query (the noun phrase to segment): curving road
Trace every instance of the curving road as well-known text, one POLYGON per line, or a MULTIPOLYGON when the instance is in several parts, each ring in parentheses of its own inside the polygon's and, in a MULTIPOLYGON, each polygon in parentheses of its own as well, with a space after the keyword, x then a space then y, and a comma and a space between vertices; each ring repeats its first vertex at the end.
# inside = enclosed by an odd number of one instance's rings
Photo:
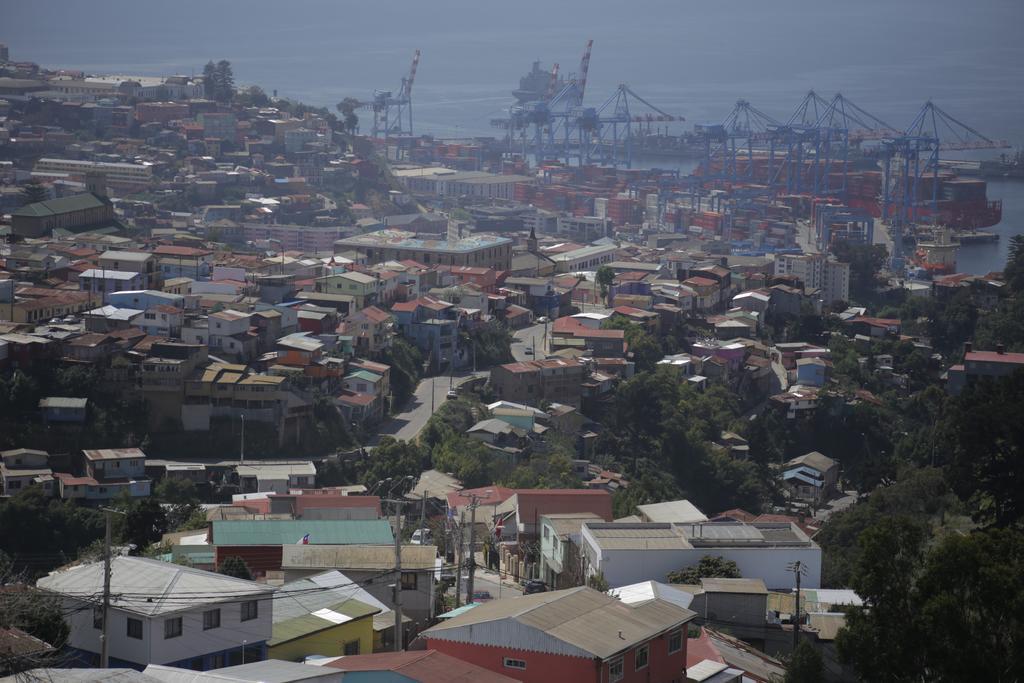
MULTIPOLYGON (((432 413, 432 404, 434 411, 444 404, 449 387, 449 376, 435 376, 421 381, 417 387, 413 396, 403 411, 386 420, 379 426, 378 431, 365 445, 369 447, 375 446, 383 436, 392 436, 397 439, 404 440, 415 439, 425 425, 432 413), (430 397, 433 392, 433 403, 430 397)), ((457 373, 454 378, 455 386, 473 376, 489 376, 489 371, 483 370, 472 373, 457 373)))

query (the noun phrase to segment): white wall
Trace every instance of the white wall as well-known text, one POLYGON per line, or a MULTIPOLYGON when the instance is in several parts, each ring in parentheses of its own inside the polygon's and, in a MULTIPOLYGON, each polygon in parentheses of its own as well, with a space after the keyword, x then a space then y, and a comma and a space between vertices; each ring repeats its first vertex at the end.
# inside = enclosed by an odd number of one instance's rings
MULTIPOLYGON (((111 657, 143 664, 153 663, 164 664, 240 646, 244 640, 251 644, 269 640, 272 633, 272 599, 259 600, 258 618, 244 622, 240 622, 241 602, 202 606, 195 609, 150 619, 112 608, 110 612, 110 630, 109 653, 111 657), (206 631, 202 630, 202 612, 216 607, 221 608, 221 627, 206 631), (182 616, 182 636, 164 640, 164 619, 177 616, 182 616), (127 637, 127 621, 129 617, 143 619, 143 638, 139 640, 127 637)), ((93 611, 87 606, 79 611, 71 611, 85 604, 76 600, 65 600, 71 628, 69 644, 74 647, 96 653, 100 653, 100 630, 93 628, 93 611)))
MULTIPOLYGON (((736 562, 743 578, 761 578, 769 589, 778 588, 790 588, 794 586, 794 575, 786 569, 790 563, 799 560, 807 567, 807 573, 802 579, 802 588, 819 588, 821 580, 821 549, 816 547, 784 548, 697 548, 681 550, 605 550, 598 555, 598 548, 591 546, 588 557, 597 558, 597 566, 590 566, 589 573, 601 571, 611 587, 618 587, 648 580, 665 581, 668 573, 689 566, 696 565, 704 555, 719 556, 736 562)), ((590 544, 584 532, 583 543, 590 544)))

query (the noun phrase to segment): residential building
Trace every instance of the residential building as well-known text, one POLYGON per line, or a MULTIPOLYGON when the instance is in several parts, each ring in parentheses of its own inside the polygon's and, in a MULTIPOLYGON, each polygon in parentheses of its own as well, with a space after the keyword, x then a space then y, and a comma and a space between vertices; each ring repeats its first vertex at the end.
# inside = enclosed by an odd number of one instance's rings
POLYGON ((237 465, 236 470, 239 480, 239 484, 243 492, 270 492, 283 494, 293 489, 308 488, 315 484, 316 469, 312 462, 303 462, 288 464, 257 464, 237 465))
POLYGON ((576 273, 582 271, 596 271, 600 266, 614 261, 618 248, 615 244, 605 245, 598 245, 586 246, 572 250, 550 255, 550 259, 554 262, 556 273, 576 273))
POLYGON ((646 504, 637 506, 638 514, 642 522, 655 523, 672 523, 672 524, 705 522, 708 518, 688 500, 682 499, 658 503, 646 504))
POLYGON ((599 239, 612 236, 612 220, 606 217, 588 216, 558 215, 556 225, 556 230, 558 234, 576 242, 589 243, 599 239))
POLYGON ((203 138, 216 138, 225 141, 234 141, 237 134, 237 120, 235 114, 230 112, 201 112, 196 117, 197 122, 202 126, 203 134, 203 138))
POLYGON ((684 681, 686 676, 686 624, 696 617, 696 613, 656 598, 640 603, 628 604, 589 588, 582 587, 487 602, 428 629, 420 636, 427 647, 528 683, 553 681, 633 682, 646 681, 684 681))
POLYGON ((159 305, 148 309, 137 315, 132 320, 132 325, 141 329, 148 335, 167 339, 180 338, 184 320, 184 313, 182 309, 166 305, 159 305))
POLYGON ((146 288, 147 274, 128 271, 109 270, 99 269, 87 269, 78 276, 79 289, 95 296, 99 296, 104 304, 108 303, 108 298, 111 293, 137 290, 146 288))
MULTIPOLYGON (((394 571, 395 553, 394 544, 312 544, 313 534, 309 544, 283 544, 280 564, 286 581, 294 581, 304 578, 314 580, 316 574, 335 569, 389 608, 395 606, 393 589, 396 583, 400 584, 403 614, 411 620, 406 628, 407 644, 412 636, 427 625, 436 613, 434 600, 437 575, 441 562, 437 557, 437 547, 433 545, 401 545, 402 570, 400 579, 394 571)), ((387 525, 387 521, 381 520, 375 524, 387 525)))
POLYGON ((41 158, 34 164, 33 173, 40 176, 53 175, 57 177, 69 177, 84 183, 87 175, 100 174, 111 188, 128 191, 140 191, 148 189, 153 180, 152 165, 144 164, 116 163, 50 158, 41 158))
POLYGON ((540 516, 541 532, 541 543, 539 577, 549 589, 554 590, 582 585, 585 579, 582 560, 579 550, 580 534, 583 522, 588 521, 601 521, 601 517, 593 513, 556 513, 540 516))
POLYGON ((65 495, 62 479, 61 494, 62 498, 82 498, 96 500, 105 500, 117 497, 123 490, 133 497, 144 497, 150 495, 151 481, 145 473, 145 463, 146 455, 139 448, 123 448, 121 449, 102 449, 82 451, 82 459, 87 488, 84 496, 74 495, 75 491, 70 491, 71 495, 65 495))
POLYGON ((380 231, 341 239, 335 242, 335 253, 352 250, 363 252, 369 262, 413 260, 425 265, 474 266, 488 267, 498 270, 508 270, 510 266, 512 239, 480 234, 476 234, 451 240, 429 240, 419 238, 415 233, 391 229, 380 231))
MULTIPOLYGON (((281 588, 274 620, 272 638, 267 642, 268 658, 289 661, 301 661, 308 656, 347 656, 373 652, 373 616, 381 611, 380 607, 362 602, 353 598, 346 598, 339 601, 318 601, 316 609, 308 610, 300 601, 298 610, 281 606, 286 603, 292 603, 300 597, 286 585, 281 588)), ((313 581, 313 586, 305 586, 306 591, 320 589, 313 581)))
POLYGON ((736 562, 743 577, 762 579, 769 588, 790 588, 793 580, 792 573, 785 568, 792 562, 800 560, 808 571, 803 584, 809 588, 819 588, 821 577, 821 550, 796 524, 781 522, 757 522, 750 524, 735 522, 704 522, 688 524, 648 523, 587 523, 582 526, 581 543, 589 575, 601 572, 612 588, 648 580, 663 581, 669 572, 697 564, 705 555, 718 556, 736 562))
POLYGON ((348 271, 321 277, 316 280, 316 291, 321 293, 336 294, 341 294, 352 297, 355 308, 362 309, 377 304, 381 297, 382 284, 379 275, 363 273, 356 271, 348 271))
POLYGON ((39 400, 39 407, 44 420, 47 424, 62 423, 82 423, 86 420, 88 398, 58 397, 51 396, 39 400))
POLYGON ((418 348, 431 365, 431 369, 435 372, 456 366, 465 360, 463 351, 459 344, 459 314, 453 304, 430 297, 421 297, 413 301, 396 303, 392 307, 391 312, 395 320, 395 325, 399 333, 418 348))
MULTIPOLYGON (((231 309, 226 309, 209 315, 207 321, 207 344, 212 352, 225 354, 241 360, 250 360, 256 356, 258 336, 250 331, 251 323, 251 318, 250 314, 231 309)), ((197 337, 196 341, 202 343, 202 339, 197 337)))
POLYGON ((994 381, 1012 374, 1024 366, 1024 353, 1007 353, 1002 345, 998 345, 994 351, 974 351, 970 343, 966 343, 963 363, 954 365, 948 369, 947 391, 953 395, 957 395, 963 391, 965 387, 985 381, 994 381))
MULTIPOLYGON (((266 585, 157 560, 139 557, 117 556, 111 560, 109 585, 111 595, 108 622, 110 666, 140 670, 148 664, 164 664, 202 671, 266 658, 266 644, 272 636, 274 601, 270 599, 275 589, 266 585)), ((58 570, 37 581, 38 588, 60 597, 70 633, 66 649, 80 662, 94 667, 99 664, 102 617, 101 597, 104 587, 104 562, 94 562, 58 570)))
POLYGON ((820 505, 839 491, 839 463, 831 458, 815 451, 797 457, 787 461, 783 467, 782 479, 791 496, 820 505))
POLYGON ((185 246, 169 245, 159 245, 153 250, 161 277, 165 280, 184 277, 194 280, 201 280, 209 278, 213 267, 214 254, 211 250, 185 246))
POLYGON ((822 303, 830 305, 837 301, 848 302, 849 295, 850 264, 837 261, 832 257, 819 253, 807 253, 803 254, 775 254, 775 275, 795 276, 803 283, 804 291, 819 290, 822 303))
POLYGON ((143 284, 142 289, 158 289, 160 276, 157 266, 157 257, 147 252, 125 251, 105 251, 98 258, 99 270, 137 273, 143 276, 143 284))
POLYGON ((266 241, 272 243, 282 251, 297 251, 307 254, 331 254, 336 240, 341 236, 341 226, 247 223, 242 224, 242 240, 246 242, 266 241))
POLYGON ((375 357, 390 346, 391 332, 393 321, 391 314, 374 306, 369 306, 350 315, 341 325, 344 333, 353 337, 357 355, 365 357, 375 357))
MULTIPOLYGON (((239 556, 245 561, 255 576, 265 576, 267 571, 278 571, 282 569, 282 555, 285 548, 312 545, 376 545, 389 547, 393 556, 393 535, 388 520, 290 520, 272 519, 255 521, 237 520, 218 520, 211 523, 208 542, 215 547, 215 564, 219 567, 226 557, 239 556)), ((317 566, 317 572, 339 567, 333 566, 317 566)))
POLYGON ((3 496, 12 496, 31 486, 40 486, 47 496, 54 495, 56 487, 52 473, 48 465, 48 452, 36 450, 20 448, 11 450, 0 452, 0 479, 2 483, 3 496))
POLYGON ((582 394, 582 384, 586 376, 586 368, 578 362, 564 359, 548 359, 511 363, 493 367, 490 376, 490 382, 498 399, 530 405, 538 405, 543 401, 557 402, 577 407, 581 406, 582 394))

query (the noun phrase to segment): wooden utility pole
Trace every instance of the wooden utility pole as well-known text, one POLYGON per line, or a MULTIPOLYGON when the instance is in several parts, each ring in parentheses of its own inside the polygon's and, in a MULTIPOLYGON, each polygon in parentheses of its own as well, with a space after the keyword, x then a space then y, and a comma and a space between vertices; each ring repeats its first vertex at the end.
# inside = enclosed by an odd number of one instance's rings
POLYGON ((468 568, 467 591, 466 600, 467 604, 473 602, 474 590, 475 558, 475 539, 476 535, 475 520, 475 516, 477 505, 477 499, 475 495, 470 506, 471 513, 470 530, 470 538, 468 568))
POLYGON ((801 575, 807 571, 805 567, 800 560, 791 563, 787 568, 795 573, 796 585, 795 606, 793 622, 793 650, 795 651, 799 643, 800 623, 800 597, 801 575))
POLYGON ((104 569, 102 617, 100 668, 108 668, 109 664, 109 616, 111 572, 111 529, 112 523, 110 510, 105 509, 104 569))

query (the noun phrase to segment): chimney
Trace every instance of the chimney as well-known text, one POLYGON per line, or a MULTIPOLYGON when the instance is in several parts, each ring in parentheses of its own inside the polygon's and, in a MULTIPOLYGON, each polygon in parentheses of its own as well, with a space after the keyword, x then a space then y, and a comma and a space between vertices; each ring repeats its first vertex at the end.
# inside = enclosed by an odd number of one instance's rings
POLYGON ((1001 355, 1005 353, 1005 348, 1004 344, 1000 343, 996 345, 996 353, 1001 355))
POLYGON ((968 341, 964 343, 964 353, 966 354, 971 352, 972 350, 972 342, 968 341))

